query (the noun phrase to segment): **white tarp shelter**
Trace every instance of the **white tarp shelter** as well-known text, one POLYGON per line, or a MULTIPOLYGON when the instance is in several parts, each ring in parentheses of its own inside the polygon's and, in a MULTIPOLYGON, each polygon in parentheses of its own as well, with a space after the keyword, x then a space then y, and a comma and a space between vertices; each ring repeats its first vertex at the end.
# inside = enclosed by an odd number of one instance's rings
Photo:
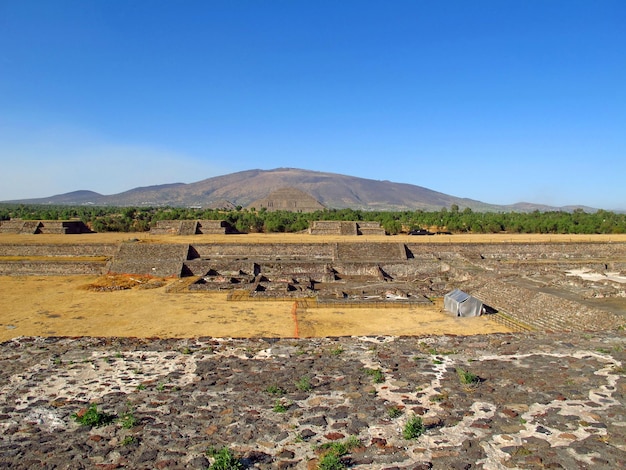
POLYGON ((482 315, 485 310, 483 303, 478 299, 458 289, 455 289, 444 296, 444 309, 453 314, 460 317, 473 317, 482 315))

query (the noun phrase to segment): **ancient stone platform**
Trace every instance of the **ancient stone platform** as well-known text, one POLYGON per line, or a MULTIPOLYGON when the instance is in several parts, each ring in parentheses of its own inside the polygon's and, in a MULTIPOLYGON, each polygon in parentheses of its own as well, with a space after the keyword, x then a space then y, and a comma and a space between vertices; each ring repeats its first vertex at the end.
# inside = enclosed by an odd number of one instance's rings
POLYGON ((626 469, 626 334, 623 330, 579 334, 504 334, 468 337, 353 337, 299 340, 279 339, 218 339, 20 338, 0 344, 0 468, 205 469, 211 464, 206 449, 227 447, 250 469, 317 469, 322 447, 331 442, 359 441, 341 460, 352 469, 626 469), (93 403, 114 420, 101 427, 81 426, 71 417, 93 403), (406 439, 402 432, 409 418, 421 417, 426 431, 417 439, 406 439), (478 375, 476 384, 463 384, 458 369, 478 375), (122 416, 134 418, 133 426, 123 427, 122 416))

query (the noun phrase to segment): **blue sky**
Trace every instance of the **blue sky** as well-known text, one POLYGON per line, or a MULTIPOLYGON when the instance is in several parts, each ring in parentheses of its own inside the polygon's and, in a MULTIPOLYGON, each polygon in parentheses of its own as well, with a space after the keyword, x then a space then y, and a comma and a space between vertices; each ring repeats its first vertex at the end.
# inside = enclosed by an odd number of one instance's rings
POLYGON ((522 201, 557 205, 579 204, 606 209, 626 209, 626 4, 623 0, 373 1, 316 1, 9 0, 0 0, 0 200, 49 196, 84 188, 109 195, 143 185, 196 181, 242 170, 293 167, 418 185, 452 195, 497 204, 509 204, 522 201))

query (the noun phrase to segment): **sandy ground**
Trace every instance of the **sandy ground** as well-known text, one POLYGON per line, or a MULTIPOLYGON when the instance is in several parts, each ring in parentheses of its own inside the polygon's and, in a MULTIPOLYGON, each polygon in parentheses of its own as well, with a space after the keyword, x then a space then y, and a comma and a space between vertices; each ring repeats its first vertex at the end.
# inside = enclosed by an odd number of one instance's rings
MULTIPOLYGON (((26 335, 45 336, 191 337, 209 336, 216 337, 309 337, 355 335, 380 335, 471 334, 509 331, 489 318, 459 319, 442 312, 438 307, 360 308, 310 308, 293 314, 294 302, 248 301, 228 301, 223 293, 168 293, 165 286, 153 289, 133 289, 108 292, 87 291, 84 286, 98 280, 92 276, 29 276, 11 277, 0 277, 0 296, 2 303, 0 314, 0 341, 26 335)), ((172 283, 182 282, 174 279, 172 283)))

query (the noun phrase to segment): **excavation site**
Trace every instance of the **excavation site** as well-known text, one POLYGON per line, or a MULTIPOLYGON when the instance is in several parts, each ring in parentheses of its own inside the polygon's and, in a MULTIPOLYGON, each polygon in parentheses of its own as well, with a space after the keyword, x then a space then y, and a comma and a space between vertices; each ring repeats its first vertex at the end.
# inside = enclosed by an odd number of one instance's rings
POLYGON ((625 351, 626 341, 626 236, 468 236, 454 235, 410 236, 307 234, 176 234, 166 231, 136 234, 0 234, 0 377, 0 466, 10 468, 214 468, 229 459, 233 468, 359 468, 363 469, 470 468, 619 468, 626 465, 625 351), (466 298, 480 307, 464 308, 466 298))

